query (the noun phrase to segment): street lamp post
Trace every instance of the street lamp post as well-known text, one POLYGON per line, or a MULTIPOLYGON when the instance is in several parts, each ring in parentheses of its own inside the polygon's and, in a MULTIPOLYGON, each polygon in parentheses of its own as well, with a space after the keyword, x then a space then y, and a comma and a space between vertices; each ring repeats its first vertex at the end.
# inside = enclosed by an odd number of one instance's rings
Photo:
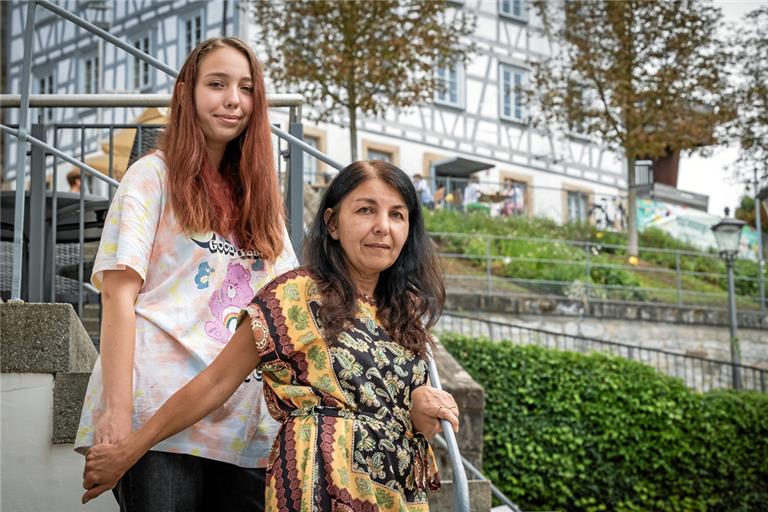
POLYGON ((737 336, 737 323, 733 268, 734 261, 738 252, 741 234, 745 222, 732 218, 728 218, 728 208, 726 208, 724 218, 711 227, 716 239, 721 258, 725 261, 727 269, 729 326, 730 330, 730 346, 732 369, 733 389, 741 389, 741 377, 739 365, 741 360, 739 344, 737 336))

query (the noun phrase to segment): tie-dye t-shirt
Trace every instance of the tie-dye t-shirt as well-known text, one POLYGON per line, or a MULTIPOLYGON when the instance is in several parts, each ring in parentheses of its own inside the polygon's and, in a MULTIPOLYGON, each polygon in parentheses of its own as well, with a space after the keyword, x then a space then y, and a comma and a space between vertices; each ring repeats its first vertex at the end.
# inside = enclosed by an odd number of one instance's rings
MULTIPOLYGON (((215 233, 185 234, 177 222, 168 202, 165 162, 159 152, 138 160, 126 173, 111 205, 105 224, 91 279, 94 286, 101 289, 104 270, 132 268, 145 280, 136 300, 136 336, 134 361, 133 430, 140 428, 168 398, 212 362, 234 331, 239 311, 249 303, 257 291, 276 276, 298 265, 286 232, 285 249, 273 266, 253 254, 239 249, 233 241, 215 233)), ((261 376, 254 371, 224 405, 193 426, 156 445, 154 450, 195 455, 247 467, 263 467, 279 425, 269 416, 263 399, 261 376)), ((92 444, 96 416, 102 408, 102 368, 99 358, 90 378, 74 448, 81 452, 92 444)))

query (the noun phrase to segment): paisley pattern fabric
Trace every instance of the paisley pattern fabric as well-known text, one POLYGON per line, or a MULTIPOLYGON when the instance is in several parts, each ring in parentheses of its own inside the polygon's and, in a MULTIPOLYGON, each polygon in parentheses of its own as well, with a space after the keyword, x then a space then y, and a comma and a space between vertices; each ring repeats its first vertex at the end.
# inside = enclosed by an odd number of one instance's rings
POLYGON ((256 334, 255 342, 260 353, 268 410, 282 425, 270 454, 266 500, 267 510, 290 511, 428 511, 426 489, 440 486, 431 448, 420 434, 414 434, 410 418, 411 391, 426 382, 427 372, 426 362, 390 339, 377 321, 375 304, 362 298, 358 299, 358 312, 353 322, 331 343, 323 337, 318 315, 321 300, 316 283, 308 269, 298 269, 282 275, 261 290, 241 315, 241 321, 248 316, 256 334), (263 325, 270 335, 260 337, 263 325))

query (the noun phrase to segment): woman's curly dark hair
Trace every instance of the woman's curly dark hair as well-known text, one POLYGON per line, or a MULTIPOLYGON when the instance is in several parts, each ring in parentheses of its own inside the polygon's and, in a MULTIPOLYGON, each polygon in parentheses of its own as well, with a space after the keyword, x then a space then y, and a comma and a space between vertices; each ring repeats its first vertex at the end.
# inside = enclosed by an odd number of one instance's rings
POLYGON ((442 311, 445 300, 445 292, 442 273, 424 224, 421 207, 412 180, 401 170, 386 161, 357 161, 343 169, 331 182, 322 200, 304 247, 304 263, 315 275, 324 302, 318 313, 326 337, 331 344, 341 331, 354 317, 357 310, 358 291, 348 274, 345 255, 339 242, 330 236, 324 214, 327 209, 334 211, 329 221, 338 213, 340 204, 344 198, 366 180, 377 178, 388 184, 400 193, 408 210, 409 232, 400 254, 394 264, 380 274, 374 294, 379 320, 392 339, 404 347, 422 355, 432 341, 428 331, 434 325, 442 311))

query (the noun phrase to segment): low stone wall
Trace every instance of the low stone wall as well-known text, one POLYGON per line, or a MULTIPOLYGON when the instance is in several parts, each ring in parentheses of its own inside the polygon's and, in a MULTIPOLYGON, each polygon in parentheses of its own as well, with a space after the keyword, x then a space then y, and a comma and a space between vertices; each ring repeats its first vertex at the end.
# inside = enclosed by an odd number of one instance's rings
MULTIPOLYGON (((577 335, 674 352, 681 354, 725 361, 730 361, 730 334, 727 323, 719 323, 723 319, 716 315, 707 316, 704 311, 675 310, 666 311, 662 308, 650 306, 636 306, 596 305, 591 308, 578 307, 567 301, 558 301, 526 299, 512 300, 507 297, 485 297, 474 295, 452 294, 448 300, 447 310, 469 311, 483 318, 572 335, 577 335)), ((755 321, 756 316, 741 316, 739 320, 752 319, 739 324, 738 333, 742 355, 742 364, 768 369, 768 330, 763 319, 762 323, 755 321)))
MULTIPOLYGON (((565 298, 556 298, 536 296, 517 296, 459 293, 449 293, 446 308, 450 310, 481 311, 527 315, 547 315, 589 317, 609 319, 636 320, 677 324, 719 326, 729 326, 728 316, 725 310, 669 305, 646 305, 624 304, 594 301, 587 302, 565 298)), ((753 329, 768 329, 768 315, 761 315, 757 312, 743 312, 737 312, 738 324, 740 328, 753 329)))

